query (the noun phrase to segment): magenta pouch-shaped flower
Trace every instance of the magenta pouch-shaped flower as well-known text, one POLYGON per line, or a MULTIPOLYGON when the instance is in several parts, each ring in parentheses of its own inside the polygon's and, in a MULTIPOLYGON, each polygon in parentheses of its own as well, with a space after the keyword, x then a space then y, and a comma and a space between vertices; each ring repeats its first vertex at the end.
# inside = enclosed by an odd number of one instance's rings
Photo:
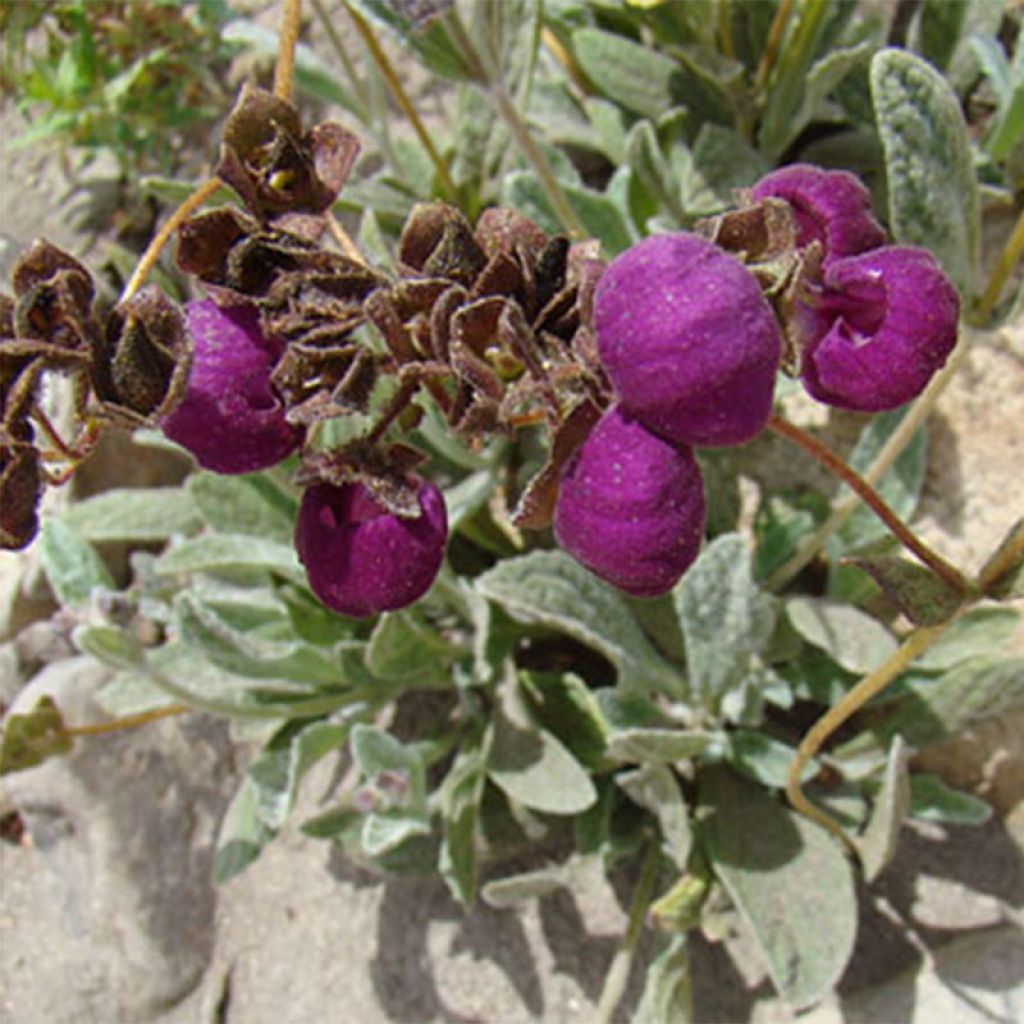
POLYGON ((354 483, 338 486, 323 482, 306 489, 299 510, 295 534, 297 552, 306 569, 311 589, 324 604, 343 615, 358 618, 407 606, 427 592, 441 567, 447 538, 447 514, 442 494, 432 483, 420 479, 417 491, 421 512, 416 518, 401 518, 386 511, 362 484, 354 483))
POLYGON ((623 408, 652 431, 675 443, 712 446, 731 445, 749 440, 763 428, 771 411, 775 377, 780 358, 781 340, 777 321, 755 278, 742 264, 710 242, 687 232, 652 236, 613 259, 598 282, 595 295, 595 327, 601 359, 623 408))
POLYGON ((822 402, 843 408, 872 412, 893 409, 916 397, 946 360, 956 343, 959 302, 957 293, 933 256, 923 248, 888 246, 833 262, 826 268, 823 289, 799 315, 799 330, 804 336, 800 375, 810 395, 822 402))
POLYGON ((825 264, 834 259, 863 252, 881 246, 885 240, 884 232, 872 214, 869 193, 858 178, 846 171, 827 170, 808 164, 793 164, 772 172, 760 180, 752 189, 751 198, 756 201, 774 197, 785 200, 793 210, 798 226, 797 245, 804 247, 815 241, 821 242, 825 264))
POLYGON ((246 473, 273 466, 294 451, 301 439, 301 431, 287 422, 285 407, 271 387, 270 374, 283 348, 262 336, 257 311, 251 307, 222 308, 209 299, 186 304, 187 324, 196 346, 183 400, 160 423, 165 435, 189 450, 204 468, 227 474, 246 473))
POLYGON ((692 452, 688 447, 669 444, 615 406, 606 412, 568 465, 562 476, 554 517, 554 532, 560 546, 599 577, 636 596, 657 596, 670 590, 698 555, 704 531, 705 507, 702 479, 692 452))

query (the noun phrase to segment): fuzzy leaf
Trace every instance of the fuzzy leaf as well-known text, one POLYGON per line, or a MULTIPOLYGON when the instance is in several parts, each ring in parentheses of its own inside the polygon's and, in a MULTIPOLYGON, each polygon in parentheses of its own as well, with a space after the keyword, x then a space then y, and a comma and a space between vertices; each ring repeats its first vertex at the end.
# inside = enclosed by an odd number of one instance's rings
POLYGON ((891 743, 881 788, 875 800, 870 820, 857 845, 866 880, 870 882, 874 881, 890 861, 895 851, 899 832, 907 815, 910 804, 911 794, 908 764, 910 753, 902 738, 897 735, 891 743))
POLYGON ((524 902, 538 898, 565 887, 568 883, 568 874, 566 868, 560 864, 549 867, 493 880, 483 886, 481 894, 485 902, 492 907, 499 909, 515 906, 524 902))
POLYGON ((519 676, 534 720, 562 741, 576 759, 592 771, 606 767, 608 763, 605 756, 609 727, 593 692, 580 677, 572 673, 554 673, 524 672, 519 676))
POLYGON ((632 1020, 632 1024, 681 1024, 692 1020, 692 989, 689 952, 686 935, 676 935, 671 938, 665 948, 657 955, 648 968, 640 1001, 632 1020))
POLYGON ((910 816, 917 819, 952 825, 981 825, 990 819, 993 812, 991 806, 980 798, 953 788, 937 775, 923 773, 913 775, 910 780, 910 816))
POLYGON ((857 906, 852 871, 840 847, 817 826, 790 811, 761 788, 719 765, 702 771, 699 780, 701 802, 710 814, 702 830, 705 852, 729 896, 749 926, 765 958, 777 991, 796 1010, 808 1007, 830 992, 841 976, 852 953, 857 925, 857 906))
POLYGON ((664 728, 629 728, 615 731, 608 737, 608 756, 617 760, 631 762, 650 762, 655 763, 672 762, 694 757, 703 752, 716 738, 711 734, 695 731, 686 731, 664 728))
POLYGON ((33 767, 52 757, 70 753, 74 741, 66 731, 60 710, 51 696, 45 694, 30 711, 9 715, 4 722, 3 733, 0 739, 0 776, 33 767))
POLYGON ((926 651, 915 661, 915 667, 929 671, 942 671, 951 668, 972 657, 988 654, 1001 648, 1015 633, 1021 622, 1021 614, 1012 608, 986 606, 971 609, 959 619, 926 651))
MULTIPOLYGON (((769 788, 784 789, 787 783, 789 767, 796 753, 794 748, 760 731, 739 729, 728 733, 727 757, 730 763, 745 776, 769 788)), ((810 760, 803 770, 802 779, 806 781, 816 775, 819 767, 815 760, 810 760)))
POLYGON ((404 610, 382 614, 372 632, 366 651, 366 665, 371 672, 383 679, 402 682, 407 685, 436 686, 450 685, 448 665, 456 652, 432 629, 411 612, 404 610))
POLYGON ((680 871, 685 871, 693 845, 693 835, 687 808, 676 775, 667 767, 658 763, 616 775, 616 782, 634 802, 648 811, 658 820, 665 852, 680 871))
POLYGON ((688 214, 702 216, 720 212, 734 203, 736 190, 751 186, 771 168, 770 164, 735 132, 720 125, 705 123, 701 128, 694 143, 679 186, 683 205, 688 214))
POLYGON ((807 642, 825 651, 837 663, 849 672, 861 674, 869 672, 897 650, 897 641, 881 623, 856 608, 826 599, 801 596, 789 598, 785 606, 790 623, 807 642))
POLYGON ((488 769, 490 779, 509 797, 529 808, 549 814, 574 815, 584 811, 596 801, 597 795, 588 773, 572 756, 562 743, 549 733, 536 727, 525 728, 513 722, 499 711, 494 717, 494 733, 488 769))
POLYGON ((676 62, 660 53, 617 34, 587 27, 576 30, 572 36, 573 51, 583 70, 600 91, 635 114, 653 119, 675 104, 675 94, 679 87, 680 70, 676 62))
POLYGON ((144 664, 145 658, 144 652, 136 638, 126 630, 119 627, 108 625, 83 625, 75 628, 72 635, 73 642, 79 650, 114 668, 132 670, 144 664))
POLYGON ((744 537, 735 533, 720 536, 707 546, 672 593, 685 641, 689 687, 694 698, 709 706, 716 704, 729 690, 741 685, 751 670, 751 659, 763 649, 774 629, 775 607, 773 599, 761 591, 752 578, 752 557, 744 537))
POLYGON ((862 557, 843 560, 867 572, 912 623, 919 625, 936 625, 949 619, 964 601, 964 597, 933 572, 918 564, 899 557, 862 557))
POLYGON ((212 875, 215 883, 222 884, 237 876, 258 858, 264 848, 277 834, 267 827, 259 814, 259 801, 257 789, 252 779, 246 776, 229 805, 221 824, 213 859, 212 875))
POLYGON ((264 476, 257 474, 234 476, 203 472, 190 476, 187 487, 195 507, 208 525, 222 533, 250 535, 290 544, 294 535, 297 504, 264 476))
POLYGON ((176 534, 187 535, 195 533, 203 524, 187 489, 175 487, 161 487, 141 489, 124 488, 108 491, 73 504, 64 515, 65 521, 87 540, 95 542, 108 541, 145 542, 165 540, 176 534))
POLYGON ((258 569, 272 571, 299 582, 305 582, 305 574, 299 562, 293 546, 242 534, 218 534, 202 536, 187 540, 165 552, 154 564, 154 571, 161 575, 189 574, 194 572, 239 569, 258 569))
POLYGON ((453 764, 439 790, 440 805, 443 817, 443 835, 439 863, 439 870, 453 896, 465 907, 471 906, 475 898, 478 874, 478 859, 477 852, 480 804, 486 780, 486 752, 479 743, 460 749, 453 764))
POLYGON ((55 519, 46 519, 40 533, 39 549, 42 566, 54 595, 62 606, 87 606, 94 589, 113 590, 115 585, 106 567, 92 546, 74 529, 66 523, 55 519))
POLYGON ((619 687, 635 692, 659 690, 678 696, 682 694, 682 682, 674 668, 657 653, 632 617, 620 595, 562 552, 538 551, 519 558, 505 560, 476 579, 476 588, 486 597, 494 601, 518 621, 545 626, 562 631, 603 654, 619 670, 619 687))
POLYGON ((922 246, 932 251, 964 299, 974 294, 980 242, 980 204, 969 136, 957 96, 940 72, 926 61, 900 49, 882 49, 872 59, 870 81, 877 122, 884 148, 888 188, 890 229, 897 242, 922 246))

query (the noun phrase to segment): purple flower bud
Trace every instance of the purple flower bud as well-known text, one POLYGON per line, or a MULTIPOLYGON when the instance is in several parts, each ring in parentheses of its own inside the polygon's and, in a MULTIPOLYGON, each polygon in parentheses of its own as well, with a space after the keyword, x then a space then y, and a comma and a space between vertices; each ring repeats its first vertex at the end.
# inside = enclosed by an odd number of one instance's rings
POLYGON ((602 418, 563 472, 554 518, 554 535, 565 550, 594 573, 623 590, 637 596, 655 596, 669 591, 697 556, 703 535, 705 508, 702 479, 691 449, 667 443, 614 405, 602 418))
POLYGON ((420 479, 417 492, 422 514, 414 518, 400 518, 381 508, 364 485, 355 483, 340 486, 324 483, 307 488, 303 496, 296 525, 295 542, 299 557, 305 566, 312 590, 325 605, 349 617, 362 617, 403 607, 418 599, 430 587, 442 563, 447 535, 447 516, 442 494, 432 483, 420 479))
POLYGON ((787 201, 793 209, 798 225, 798 245, 803 247, 816 240, 822 244, 826 263, 835 258, 856 254, 882 245, 885 239, 884 232, 872 214, 869 193, 857 177, 847 171, 828 171, 809 164, 794 164, 775 171, 762 178, 754 187, 751 194, 755 201, 773 197, 787 201))
POLYGON ((225 474, 250 472, 274 465, 290 454, 298 445, 301 432, 287 422, 284 406, 270 385, 270 373, 281 353, 281 347, 262 336, 256 310, 250 307, 221 308, 210 299, 186 304, 187 323, 196 346, 184 398, 162 422, 163 433, 189 450, 203 467, 225 474))
POLYGON ((674 442, 710 446, 738 444, 760 432, 770 414, 781 346, 779 326, 753 275, 734 258, 706 240, 689 233, 654 235, 615 258, 598 281, 595 297, 595 325, 601 358, 624 409, 653 431, 674 442))
POLYGON ((805 336, 801 375, 808 392, 821 402, 845 408, 872 412, 893 409, 919 395, 957 343, 958 295, 931 253, 915 247, 889 246, 833 262, 826 270, 823 289, 800 315, 799 329, 805 336))

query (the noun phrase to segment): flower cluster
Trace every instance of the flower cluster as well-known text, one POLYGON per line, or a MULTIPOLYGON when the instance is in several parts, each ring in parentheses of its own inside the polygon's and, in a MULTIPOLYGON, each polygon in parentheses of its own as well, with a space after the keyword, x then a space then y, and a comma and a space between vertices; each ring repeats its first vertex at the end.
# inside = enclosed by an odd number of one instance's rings
POLYGON ((437 202, 414 207, 401 234, 395 279, 320 245, 325 213, 341 188, 358 148, 353 136, 330 123, 305 131, 290 103, 247 87, 227 124, 219 170, 246 208, 224 207, 192 217, 180 229, 178 265, 202 283, 209 297, 179 308, 153 286, 128 297, 101 323, 93 313, 93 281, 78 261, 41 242, 15 270, 15 298, 0 302, 4 411, 0 441, 4 547, 26 544, 37 528, 35 509, 46 477, 37 441, 39 382, 46 371, 66 372, 78 379, 82 421, 158 425, 208 469, 227 474, 264 470, 297 453, 301 499, 294 540, 313 590, 325 605, 356 618, 405 606, 426 593, 442 564, 449 529, 442 492, 415 470, 424 457, 400 436, 418 423, 420 397, 434 403, 454 433, 473 443, 538 424, 549 432, 548 461, 520 491, 510 519, 520 528, 553 528, 556 542, 591 571, 633 596, 655 596, 670 590, 697 556, 704 535, 705 497, 694 447, 744 444, 766 427, 780 364, 796 372, 815 399, 862 411, 893 408, 920 392, 956 342, 957 296, 933 258, 921 249, 886 245, 863 185, 850 174, 799 165, 772 172, 752 189, 742 207, 690 231, 652 236, 603 265, 593 243, 551 237, 517 212, 491 208, 473 225, 455 208, 437 202), (344 443, 325 446, 320 424, 355 412, 368 416, 370 427, 344 443), (358 329, 372 324, 382 344, 369 346, 358 329))

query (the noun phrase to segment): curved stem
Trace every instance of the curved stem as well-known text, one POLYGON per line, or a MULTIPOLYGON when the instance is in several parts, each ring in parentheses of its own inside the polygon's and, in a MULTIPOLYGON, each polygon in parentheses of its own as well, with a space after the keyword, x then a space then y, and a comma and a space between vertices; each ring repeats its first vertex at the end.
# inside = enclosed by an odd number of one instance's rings
POLYGON ((186 705, 171 705, 149 711, 116 719, 104 723, 65 727, 65 732, 68 736, 75 737, 100 735, 135 728, 163 718, 184 714, 194 710, 186 705))
POLYGON ((167 242, 182 223, 223 185, 221 179, 212 177, 198 188, 173 212, 148 245, 123 291, 119 301, 123 303, 138 291, 155 264, 167 242))
POLYGON ((852 839, 835 819, 809 801, 802 790, 801 777, 805 766, 819 751, 826 740, 857 711, 884 689, 943 634, 956 619, 956 614, 944 623, 915 630, 890 657, 847 692, 839 703, 827 711, 805 734, 788 769, 786 791, 790 804, 798 811, 822 826, 841 840, 848 847, 856 853, 856 846, 852 839))
POLYGON ((782 0, 777 9, 770 27, 763 54, 756 72, 754 84, 756 89, 763 89, 774 66, 786 25, 792 12, 793 0, 782 0))
POLYGON ((999 298, 1001 292, 1013 268, 1018 265, 1024 251, 1024 210, 1022 210, 1014 228, 992 272, 987 286, 979 301, 977 315, 982 320, 987 319, 999 298))
POLYGON ((365 122, 369 120, 369 112, 371 103, 366 84, 359 76, 355 66, 330 18, 324 8, 321 0, 312 0, 313 9, 352 85, 361 108, 360 113, 360 119, 365 122))
MULTIPOLYGON (((862 476, 867 483, 875 486, 882 479, 928 417, 940 396, 958 371, 971 347, 971 337, 968 333, 962 338, 953 355, 940 373, 935 376, 922 394, 918 397, 862 476)), ((860 504, 860 497, 855 493, 838 503, 823 524, 801 544, 793 556, 771 574, 764 583, 766 589, 777 590, 794 577, 816 556, 834 533, 840 529, 860 504)))
POLYGON ((331 210, 327 210, 325 214, 328 229, 338 244, 345 257, 365 267, 366 261, 363 255, 331 210))
POLYGON ((435 146, 432 139, 408 95, 394 67, 381 46, 372 28, 361 15, 351 5, 345 4, 352 22, 382 74, 394 99, 410 123, 436 170, 443 190, 449 199, 457 198, 458 190, 445 161, 435 146))
POLYGON ((274 75, 273 90, 275 96, 285 101, 290 101, 292 96, 294 73, 295 53, 301 26, 301 0, 283 0, 278 52, 274 75))
POLYGON ((961 594, 967 594, 973 591, 972 584, 960 571, 935 552, 904 524, 869 483, 828 448, 804 430, 773 414, 768 422, 769 428, 778 434, 796 443, 847 484, 872 510, 897 539, 943 580, 961 594))
POLYGON ((631 903, 626 932, 609 968, 596 1011, 596 1018, 599 1024, 609 1024, 625 989, 631 964, 647 915, 647 911, 653 897, 658 874, 659 854, 656 843, 650 842, 646 853, 631 903))

